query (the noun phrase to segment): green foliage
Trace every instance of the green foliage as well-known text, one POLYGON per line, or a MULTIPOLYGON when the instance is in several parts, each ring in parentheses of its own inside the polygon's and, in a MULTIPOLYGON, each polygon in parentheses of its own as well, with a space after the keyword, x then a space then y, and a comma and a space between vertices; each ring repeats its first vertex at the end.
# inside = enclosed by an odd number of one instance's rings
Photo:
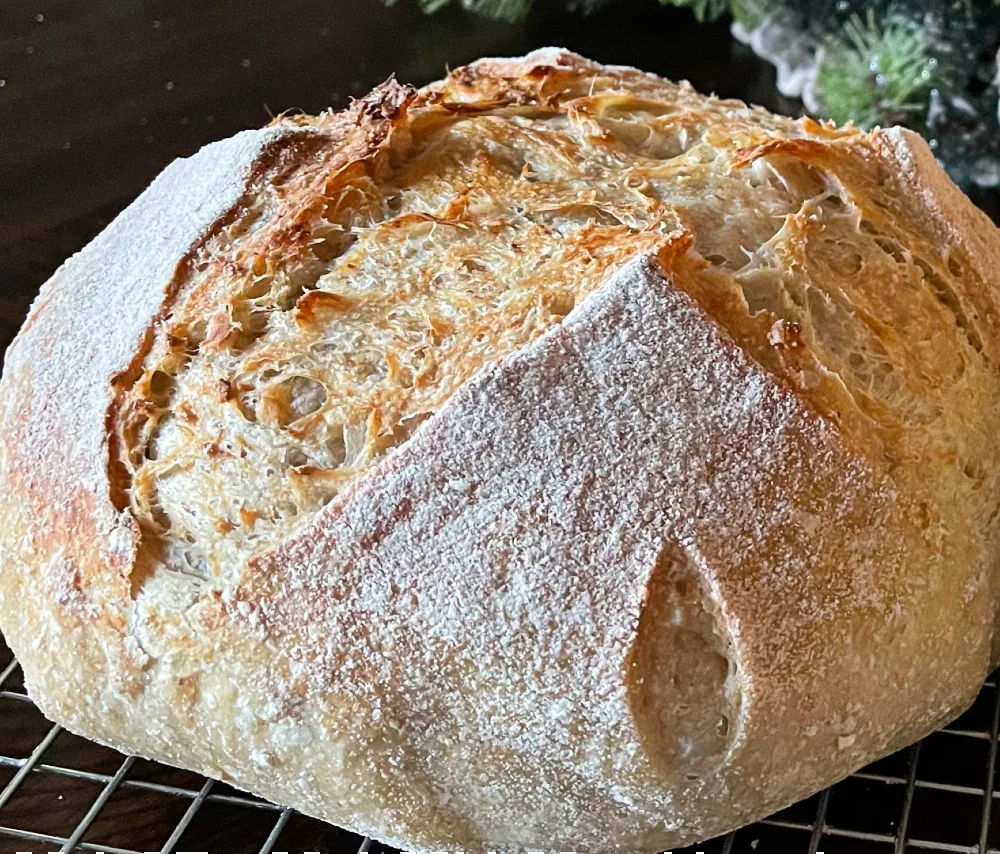
POLYGON ((845 24, 841 33, 827 39, 824 57, 818 69, 817 90, 824 103, 827 115, 839 123, 853 121, 867 130, 878 124, 914 123, 921 121, 927 113, 931 91, 942 83, 938 59, 931 54, 930 40, 926 31, 893 14, 881 22, 870 8, 865 19, 855 15, 845 24))
POLYGON ((462 6, 466 9, 480 15, 497 20, 512 22, 519 20, 526 16, 531 6, 531 0, 461 0, 462 6))
POLYGON ((661 5, 667 5, 690 8, 698 21, 708 21, 717 19, 728 12, 730 5, 729 0, 660 0, 661 5))
MULTIPOLYGON (((418 0, 420 6, 423 11, 430 14, 436 12, 457 1, 466 10, 487 18, 512 23, 524 18, 527 14, 530 8, 532 0, 418 0)), ((383 0, 388 5, 395 5, 398 0, 383 0)))
POLYGON ((730 15, 748 31, 755 29, 775 10, 776 3, 771 0, 730 0, 730 15))

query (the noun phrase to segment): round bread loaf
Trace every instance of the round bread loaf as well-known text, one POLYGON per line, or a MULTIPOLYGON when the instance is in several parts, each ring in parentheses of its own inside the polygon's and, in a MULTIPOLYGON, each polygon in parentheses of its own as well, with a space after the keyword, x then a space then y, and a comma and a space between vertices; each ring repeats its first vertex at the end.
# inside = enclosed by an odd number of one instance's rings
POLYGON ((925 735, 969 705, 991 664, 998 589, 1000 350, 997 230, 944 176, 920 137, 898 129, 864 132, 775 116, 642 73, 547 49, 520 59, 479 61, 420 91, 391 80, 341 113, 283 118, 172 164, 130 208, 46 283, 6 360, 0 395, 0 626, 22 664, 30 694, 49 718, 101 743, 201 772, 321 818, 410 849, 654 851, 704 839, 770 813, 925 735))

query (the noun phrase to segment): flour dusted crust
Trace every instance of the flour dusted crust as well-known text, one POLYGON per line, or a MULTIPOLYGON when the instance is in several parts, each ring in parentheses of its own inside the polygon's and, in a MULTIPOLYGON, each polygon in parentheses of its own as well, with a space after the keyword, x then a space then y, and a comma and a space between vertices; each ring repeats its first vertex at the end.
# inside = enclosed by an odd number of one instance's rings
POLYGON ((997 612, 998 418, 997 233, 947 180, 920 139, 899 130, 866 133, 773 116, 641 73, 546 49, 517 60, 482 60, 419 92, 391 81, 343 113, 292 119, 215 144, 169 168, 121 217, 50 280, 7 357, 0 394, 0 624, 44 713, 72 730, 115 747, 194 769, 303 811, 408 848, 657 851, 706 838, 767 814, 922 736, 967 707, 989 667, 997 612))

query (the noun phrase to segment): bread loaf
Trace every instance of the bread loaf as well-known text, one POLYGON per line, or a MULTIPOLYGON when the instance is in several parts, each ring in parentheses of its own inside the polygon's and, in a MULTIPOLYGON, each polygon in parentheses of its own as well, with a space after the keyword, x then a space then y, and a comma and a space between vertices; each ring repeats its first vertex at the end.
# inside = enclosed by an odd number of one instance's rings
POLYGON ((172 164, 134 204, 47 282, 7 357, 0 392, 0 625, 44 714, 73 731, 119 749, 198 771, 304 812, 409 849, 655 851, 702 840, 768 814, 929 733, 972 702, 997 648, 1000 378, 998 232, 944 176, 921 138, 901 129, 862 131, 781 117, 628 68, 602 66, 561 50, 542 50, 520 59, 483 59, 420 91, 391 80, 343 112, 283 118, 172 164))

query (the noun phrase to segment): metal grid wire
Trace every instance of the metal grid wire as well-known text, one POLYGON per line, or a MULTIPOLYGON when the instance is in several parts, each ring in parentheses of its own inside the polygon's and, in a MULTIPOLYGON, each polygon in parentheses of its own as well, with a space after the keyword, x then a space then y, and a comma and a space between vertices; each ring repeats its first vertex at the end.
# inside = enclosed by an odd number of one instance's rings
MULTIPOLYGON (((218 854, 305 854, 392 854, 392 850, 374 841, 307 818, 198 775, 121 754, 79 738, 45 721, 26 695, 18 665, 0 640, 0 854, 59 852, 104 852, 108 854, 196 851, 218 854)), ((758 824, 673 854, 912 854, 931 851, 959 854, 1000 854, 1000 787, 995 785, 1000 704, 996 674, 987 682, 973 707, 955 723, 906 750, 876 762, 837 785, 758 824)))

